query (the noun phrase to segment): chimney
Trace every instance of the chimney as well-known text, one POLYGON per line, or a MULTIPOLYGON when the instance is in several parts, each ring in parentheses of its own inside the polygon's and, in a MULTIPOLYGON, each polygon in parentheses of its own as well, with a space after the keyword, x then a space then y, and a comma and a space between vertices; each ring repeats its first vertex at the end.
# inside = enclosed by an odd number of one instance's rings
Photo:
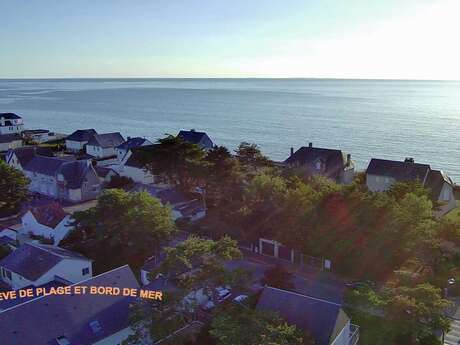
POLYGON ((347 154, 347 166, 350 166, 351 164, 351 154, 347 154))
POLYGON ((292 146, 290 149, 290 155, 292 156, 294 153, 294 149, 292 146))
POLYGON ((190 129, 191 132, 195 132, 195 129, 190 129))
POLYGON ((311 142, 310 141, 308 147, 311 148, 313 147, 313 143, 311 142))
POLYGON ((127 141, 131 140, 131 137, 129 136, 127 136, 127 141))
POLYGON ((410 157, 406 157, 404 161, 406 163, 414 163, 414 158, 410 157))

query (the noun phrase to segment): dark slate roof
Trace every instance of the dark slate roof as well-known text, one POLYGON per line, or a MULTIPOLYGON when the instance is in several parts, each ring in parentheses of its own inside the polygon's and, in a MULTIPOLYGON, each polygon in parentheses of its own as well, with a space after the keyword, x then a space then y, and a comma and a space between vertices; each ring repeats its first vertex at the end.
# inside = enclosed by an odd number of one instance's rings
POLYGON ((135 138, 130 138, 125 142, 120 145, 117 146, 118 149, 127 150, 142 146, 144 143, 149 142, 147 139, 140 137, 133 137, 135 138))
POLYGON ((82 130, 77 130, 70 135, 66 137, 66 140, 68 140, 80 142, 86 142, 90 140, 94 135, 97 135, 97 132, 93 129, 84 129, 82 130))
POLYGON ((90 260, 80 254, 61 248, 48 245, 26 243, 11 253, 0 262, 0 266, 18 274, 23 277, 31 281, 35 281, 55 266, 64 259, 69 259, 90 260))
POLYGON ((0 143, 10 143, 10 142, 22 140, 21 136, 18 134, 3 134, 5 135, 0 135, 0 143))
POLYGON ((57 172, 63 175, 65 180, 67 183, 67 187, 71 189, 77 189, 81 188, 84 181, 87 173, 89 169, 93 169, 91 164, 85 160, 80 160, 76 161, 72 161, 62 164, 59 168, 57 172))
POLYGON ((9 119, 7 120, 21 119, 21 116, 18 115, 14 113, 0 113, 0 118, 9 119))
POLYGON ((26 166, 33 157, 37 155, 51 157, 53 156, 53 152, 50 148, 44 147, 28 146, 30 147, 25 147, 17 148, 8 152, 11 153, 9 152, 14 152, 14 153, 18 159, 20 164, 24 167, 26 166))
POLYGON ((340 173, 343 169, 346 163, 346 160, 341 150, 322 148, 314 147, 310 146, 306 147, 305 146, 300 148, 283 162, 290 165, 297 165, 302 166, 309 165, 313 166, 316 161, 321 160, 325 165, 325 174, 330 177, 338 177, 340 173))
POLYGON ((178 137, 180 137, 184 140, 195 144, 201 144, 199 143, 205 138, 209 140, 212 144, 212 142, 208 135, 204 132, 200 132, 193 130, 185 131, 187 130, 182 130, 178 133, 178 137))
POLYGON ((142 168, 146 165, 145 164, 144 162, 147 157, 145 156, 151 151, 153 151, 158 144, 151 144, 153 145, 148 145, 142 146, 132 149, 132 153, 131 155, 126 162, 125 165, 136 168, 142 168))
POLYGON ((182 214, 183 217, 190 217, 204 210, 204 207, 203 202, 197 199, 195 199, 175 207, 173 208, 178 211, 182 214))
POLYGON ((429 189, 434 197, 437 199, 439 198, 443 187, 445 183, 446 183, 452 186, 454 185, 451 179, 444 172, 437 170, 430 170, 427 179, 425 183, 425 187, 429 189))
POLYGON ((95 135, 88 141, 88 145, 94 146, 98 146, 104 148, 116 147, 123 143, 124 142, 124 138, 122 136, 119 132, 114 132, 116 133, 111 133, 99 134, 95 135))
POLYGON ((430 169, 430 166, 426 164, 422 164, 411 162, 395 161, 389 160, 377 159, 373 158, 370 162, 366 171, 367 174, 380 176, 384 176, 393 178, 398 181, 412 181, 419 180, 422 184, 430 169))
MULTIPOLYGON (((64 335, 71 344, 86 345, 93 344, 107 337, 128 327, 129 305, 135 301, 131 297, 83 294, 68 295, 40 297, 28 302, 0 312, 0 323, 4 331, 0 332, 0 344, 17 345, 45 345, 52 344, 55 339, 64 335)), ((123 266, 74 285, 79 286, 109 286, 122 288, 139 288, 139 284, 128 266, 123 266)))
POLYGON ((55 176, 56 173, 61 166, 62 165, 68 162, 68 160, 55 157, 48 157, 44 156, 36 155, 26 164, 23 168, 28 171, 50 176, 55 176))
POLYGON ((341 308, 342 307, 338 304, 288 291, 270 287, 265 287, 260 297, 256 308, 260 310, 276 312, 290 324, 296 325, 300 329, 309 333, 315 340, 317 345, 330 345, 350 319, 341 308))
POLYGON ((52 203, 33 208, 30 211, 37 221, 39 223, 54 229, 54 228, 69 214, 65 212, 60 204, 56 202, 52 202, 52 203))
POLYGON ((95 170, 97 174, 100 178, 104 178, 112 171, 116 173, 118 175, 113 169, 106 167, 101 166, 97 166, 96 165, 95 170))

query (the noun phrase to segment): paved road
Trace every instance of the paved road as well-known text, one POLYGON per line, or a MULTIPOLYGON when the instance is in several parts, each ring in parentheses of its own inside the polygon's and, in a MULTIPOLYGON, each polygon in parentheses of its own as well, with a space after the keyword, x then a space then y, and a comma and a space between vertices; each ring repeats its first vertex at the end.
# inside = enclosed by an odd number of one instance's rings
POLYGON ((454 320, 451 325, 451 330, 445 337, 444 345, 460 345, 460 320, 454 320))
MULTIPOLYGON (((345 289, 344 283, 330 276, 332 275, 319 271, 313 270, 310 272, 304 272, 301 274, 294 273, 292 281, 294 285, 292 290, 299 293, 341 304, 343 301, 343 293, 345 289)), ((247 256, 242 260, 237 260, 227 263, 226 265, 228 269, 242 268, 249 269, 252 273, 252 282, 251 287, 254 291, 262 288, 260 281, 263 277, 266 270, 271 267, 271 263, 263 257, 247 256)))

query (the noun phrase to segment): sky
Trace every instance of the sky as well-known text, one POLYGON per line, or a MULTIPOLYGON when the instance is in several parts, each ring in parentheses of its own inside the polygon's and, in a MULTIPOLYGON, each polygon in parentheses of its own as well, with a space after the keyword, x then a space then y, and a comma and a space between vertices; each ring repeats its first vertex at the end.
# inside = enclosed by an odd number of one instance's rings
POLYGON ((0 78, 123 77, 254 77, 436 79, 460 80, 460 0, 31 0, 0 0, 0 78))

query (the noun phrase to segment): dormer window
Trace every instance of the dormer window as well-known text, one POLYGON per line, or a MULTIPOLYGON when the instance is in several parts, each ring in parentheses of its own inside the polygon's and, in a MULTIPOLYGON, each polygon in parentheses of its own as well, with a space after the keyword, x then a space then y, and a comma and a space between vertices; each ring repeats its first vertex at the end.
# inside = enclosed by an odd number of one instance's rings
POLYGON ((322 167, 321 161, 317 161, 315 165, 316 170, 321 170, 321 165, 322 167))

